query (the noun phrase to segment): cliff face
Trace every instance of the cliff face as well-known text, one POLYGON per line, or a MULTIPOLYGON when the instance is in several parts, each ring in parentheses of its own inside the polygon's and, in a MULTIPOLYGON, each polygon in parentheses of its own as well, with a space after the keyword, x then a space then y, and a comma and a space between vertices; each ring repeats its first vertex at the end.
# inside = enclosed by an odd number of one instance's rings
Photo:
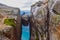
POLYGON ((54 1, 56 0, 52 1, 55 3, 51 4, 52 5, 50 11, 50 26, 49 24, 50 28, 50 40, 60 40, 59 36, 60 38, 60 31, 59 33, 60 29, 59 30, 60 26, 60 4, 59 6, 60 2, 59 0, 54 1))
POLYGON ((59 10, 60 6, 59 3, 60 5, 60 1, 58 0, 51 0, 48 2, 37 2, 36 4, 32 5, 31 10, 31 15, 32 13, 31 19, 30 23, 31 21, 30 26, 31 24, 30 28, 31 26, 31 40, 48 40, 48 38, 49 36, 49 40, 60 40, 59 36, 60 38, 60 33, 59 35, 60 31, 59 33, 60 29, 60 8, 59 10), (47 13, 48 14, 49 12, 49 19, 48 17, 47 13), (48 35, 48 31, 49 31, 49 35, 48 35), (48 6, 48 10, 47 8, 48 6), (48 21, 48 25, 47 23, 48 21), (48 4, 50 5, 47 5, 48 4), (50 28, 47 28, 48 27, 50 28))
MULTIPOLYGON (((21 19, 20 14, 20 10, 21 9, 12 7, 2 4, 0 4, 0 16, 1 14, 0 19, 0 31, 2 34, 4 36, 11 40, 20 40, 21 32, 20 28, 21 30, 21 19), (8 34, 9 34, 9 35, 8 36, 8 34)), ((4 38, 3 40, 5 40, 4 38)))
POLYGON ((34 4, 35 5, 30 8, 32 8, 31 11, 33 17, 31 19, 31 27, 30 25, 31 29, 31 40, 45 40, 43 39, 47 40, 45 38, 46 33, 45 32, 46 28, 46 24, 47 12, 47 2, 46 4, 42 2, 36 2, 38 3, 34 4))

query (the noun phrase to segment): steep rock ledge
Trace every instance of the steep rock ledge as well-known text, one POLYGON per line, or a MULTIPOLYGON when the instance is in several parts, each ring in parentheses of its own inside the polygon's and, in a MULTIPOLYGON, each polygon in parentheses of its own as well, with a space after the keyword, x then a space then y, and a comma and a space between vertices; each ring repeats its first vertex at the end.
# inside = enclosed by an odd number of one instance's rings
POLYGON ((46 40, 45 37, 46 39, 45 35, 46 33, 45 32, 46 28, 45 21, 46 23, 47 13, 47 2, 45 3, 41 1, 40 1, 35 4, 31 6, 31 12, 32 16, 30 20, 31 33, 31 40, 46 40))
POLYGON ((49 2, 43 3, 45 2, 40 2, 40 1, 35 4, 31 6, 31 11, 30 24, 31 38, 30 40, 47 40, 47 36, 48 36, 46 33, 48 33, 47 30, 47 23, 48 19, 47 21, 48 16, 47 18, 48 11, 49 8, 49 20, 50 18, 49 23, 49 27, 48 25, 49 29, 49 35, 51 36, 49 36, 49 40, 60 40, 59 36, 60 38, 60 33, 59 35, 60 31, 59 33, 60 29, 60 7, 59 3, 60 5, 60 0, 50 0, 49 2), (48 4, 50 5, 47 5, 48 4), (48 9, 47 8, 48 6, 48 9))
POLYGON ((21 22, 20 9, 18 8, 8 6, 0 3, 0 15, 3 15, 1 16, 0 17, 0 28, 2 28, 0 31, 2 34, 3 35, 11 40, 21 40, 21 22), (5 23, 4 25, 4 20, 7 19, 5 22, 5 23), (9 33, 10 35, 11 36, 8 35, 9 33), (12 19, 13 19, 13 20, 12 21, 12 19), (11 20, 11 21, 10 22, 10 20, 11 20), (15 25, 15 26, 14 27, 14 25, 15 25), (7 28, 9 29, 6 29, 7 28), (11 29, 11 30, 10 31, 10 29, 11 29), (9 31, 8 32, 8 30, 9 30, 9 31))

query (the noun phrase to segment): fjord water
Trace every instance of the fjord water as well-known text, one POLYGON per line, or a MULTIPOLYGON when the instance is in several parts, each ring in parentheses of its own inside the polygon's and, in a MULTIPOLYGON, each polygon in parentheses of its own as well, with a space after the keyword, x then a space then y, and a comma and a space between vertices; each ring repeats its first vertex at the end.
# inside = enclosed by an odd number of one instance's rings
MULTIPOLYGON (((29 25, 26 26, 22 25, 22 33, 21 40, 29 40, 30 36, 30 30, 29 27, 30 29, 29 25)), ((30 15, 30 12, 28 11, 26 11, 25 14, 30 15)), ((21 11, 20 15, 21 13, 21 17, 22 16, 24 12, 25 11, 21 11)))
POLYGON ((22 40, 29 40, 30 34, 29 29, 29 25, 27 26, 22 25, 22 40))

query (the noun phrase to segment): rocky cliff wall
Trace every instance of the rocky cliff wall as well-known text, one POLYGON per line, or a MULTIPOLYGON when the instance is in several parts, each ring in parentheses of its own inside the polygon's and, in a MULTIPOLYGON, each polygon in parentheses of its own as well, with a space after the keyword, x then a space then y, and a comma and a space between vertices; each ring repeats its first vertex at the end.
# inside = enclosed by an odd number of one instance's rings
POLYGON ((30 27, 31 27, 31 40, 48 40, 48 37, 49 37, 49 40, 60 40, 59 38, 60 36, 57 35, 60 35, 59 33, 60 33, 60 32, 59 32, 60 30, 59 30, 59 27, 60 27, 60 5, 59 5, 60 4, 60 1, 59 0, 51 0, 45 3, 44 2, 38 2, 36 4, 32 5, 32 7, 31 7, 31 14, 32 14, 30 22, 32 23, 30 25, 31 25, 30 27), (48 35, 48 31, 49 31, 49 35, 48 35), (47 14, 49 14, 49 16, 47 14), (47 23, 47 21, 49 22, 47 23), (48 18, 49 17, 49 18, 48 18), (49 25, 48 25, 49 24, 49 25), (47 27, 48 27, 48 28, 47 27), (47 30, 48 29, 48 30, 47 30))
MULTIPOLYGON (((32 16, 33 14, 31 21, 31 27, 30 25, 31 29, 31 40, 44 40, 46 33, 45 32, 46 28, 46 24, 47 12, 47 4, 45 4, 42 2, 36 2, 38 3, 34 4, 35 5, 31 7, 32 9, 31 10, 32 16), (42 37, 42 38, 41 39, 41 37, 42 37)), ((45 38, 45 40, 46 40, 46 39, 45 38)))
MULTIPOLYGON (((0 16, 1 14, 0 19, 0 28, 1 28, 0 32, 2 32, 2 35, 3 35, 11 40, 21 40, 21 36, 20 38, 21 34, 21 22, 20 9, 18 8, 12 7, 2 4, 0 4, 0 16), (11 29, 13 30, 10 30, 11 29), (8 34, 9 34, 9 35, 8 36, 8 34)), ((4 38, 3 40, 5 40, 4 38)), ((1 37, 2 37, 3 36, 1 36, 1 37)))

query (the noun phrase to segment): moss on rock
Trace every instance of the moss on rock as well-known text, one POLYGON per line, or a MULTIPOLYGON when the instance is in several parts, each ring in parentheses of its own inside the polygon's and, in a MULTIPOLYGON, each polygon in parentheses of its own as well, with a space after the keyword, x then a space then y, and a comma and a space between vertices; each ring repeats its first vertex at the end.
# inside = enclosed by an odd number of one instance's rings
POLYGON ((5 19, 4 22, 4 24, 11 26, 16 26, 15 22, 13 21, 16 19, 5 19))

